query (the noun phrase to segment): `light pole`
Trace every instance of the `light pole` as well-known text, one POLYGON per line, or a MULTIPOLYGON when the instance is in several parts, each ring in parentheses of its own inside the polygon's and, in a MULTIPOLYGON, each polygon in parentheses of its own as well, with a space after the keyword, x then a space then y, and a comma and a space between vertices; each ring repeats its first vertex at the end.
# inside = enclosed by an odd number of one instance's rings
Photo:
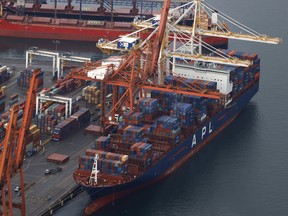
POLYGON ((59 40, 53 40, 54 41, 52 41, 54 45, 55 43, 55 48, 57 52, 57 45, 61 43, 60 42, 59 40))
POLYGON ((54 8, 54 17, 56 20, 57 16, 57 0, 53 0, 55 1, 54 8))

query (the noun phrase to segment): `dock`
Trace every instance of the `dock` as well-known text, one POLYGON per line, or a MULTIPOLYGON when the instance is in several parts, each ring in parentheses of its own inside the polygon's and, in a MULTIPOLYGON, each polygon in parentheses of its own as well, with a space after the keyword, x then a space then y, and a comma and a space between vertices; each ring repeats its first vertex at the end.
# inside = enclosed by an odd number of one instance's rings
MULTIPOLYGON (((23 164, 24 172, 24 179, 26 184, 25 188, 26 204, 26 215, 51 215, 64 206, 72 198, 82 192, 80 187, 76 183, 73 178, 73 173, 77 167, 78 163, 78 157, 83 154, 87 147, 91 146, 96 138, 96 136, 91 134, 84 134, 84 128, 66 137, 60 142, 49 140, 47 136, 43 136, 42 141, 43 148, 39 148, 37 153, 30 157, 26 157, 23 164), (57 164, 47 161, 47 157, 54 153, 61 154, 69 156, 69 160, 62 164, 57 164), (45 175, 45 170, 54 168, 58 166, 62 167, 62 171, 47 175, 45 175)), ((16 69, 11 78, 7 82, 0 84, 7 86, 5 109, 9 110, 9 104, 8 100, 10 95, 18 93, 18 101, 20 102, 25 100, 27 89, 19 86, 16 84, 17 78, 21 70, 25 69, 25 59, 23 59, 23 64, 20 60, 16 64, 11 63, 6 66, 11 67, 15 64, 16 69)), ((51 87, 54 83, 52 80, 52 74, 50 64, 42 62, 38 65, 34 63, 34 67, 40 67, 44 73, 44 87, 51 87)), ((11 185, 13 190, 20 184, 19 175, 17 174, 12 178, 11 185)), ((80 88, 64 96, 76 98, 75 97, 81 94, 81 88, 80 88)), ((21 203, 21 197, 16 190, 13 194, 13 202, 17 203, 21 203)), ((13 208, 13 215, 19 216, 21 215, 20 210, 13 208)), ((85 107, 85 103, 80 101, 80 106, 85 107)), ((89 197, 83 193, 80 195, 88 198, 89 197)), ((4 65, 5 65, 5 62, 0 62, 4 65)), ((82 211, 80 208, 78 212, 82 211)))

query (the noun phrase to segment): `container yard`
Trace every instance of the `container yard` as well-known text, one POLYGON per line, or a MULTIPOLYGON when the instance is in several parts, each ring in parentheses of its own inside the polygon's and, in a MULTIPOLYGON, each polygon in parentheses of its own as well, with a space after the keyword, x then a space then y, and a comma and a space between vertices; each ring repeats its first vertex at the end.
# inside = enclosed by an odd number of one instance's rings
MULTIPOLYGON (((122 37, 111 44, 102 43, 102 51, 114 49, 122 53, 129 50, 129 54, 91 62, 84 62, 82 67, 73 68, 62 76, 61 70, 55 71, 55 58, 59 56, 53 54, 53 70, 51 74, 42 67, 28 67, 19 69, 16 74, 11 74, 7 66, 1 66, 0 119, 1 150, 0 165, 3 214, 7 215, 9 209, 15 215, 51 215, 65 204, 67 196, 72 198, 85 190, 92 201, 85 209, 85 215, 90 215, 115 200, 155 183, 167 177, 202 148, 232 122, 251 99, 259 90, 260 60, 257 54, 230 50, 215 49, 205 56, 201 49, 202 43, 201 34, 225 37, 222 32, 223 22, 218 25, 214 9, 199 0, 192 1, 187 13, 194 13, 195 21, 204 32, 190 28, 184 31, 177 25, 182 18, 169 19, 170 0, 164 1, 161 21, 157 16, 147 20, 138 20, 134 23, 142 30, 151 29, 151 43, 130 37, 122 37), (186 41, 180 49, 176 43, 176 36, 186 41), (208 27, 208 16, 214 17, 212 24, 208 27), (162 57, 166 61, 162 66, 157 64, 162 57), (182 37, 188 31, 193 37, 182 37), (161 57, 163 49, 167 49, 166 55, 161 57), (172 46, 161 42, 171 42, 172 46), (7 187, 8 195, 4 195, 7 187), (204 7, 208 12, 203 12, 204 7)), ((242 34, 244 39, 253 37, 254 41, 276 44, 282 40, 264 35, 252 36, 242 34)), ((232 31, 226 38, 234 38, 232 31)))
MULTIPOLYGON (((30 164, 29 168, 25 170, 25 178, 26 210, 26 215, 40 215, 50 211, 51 206, 57 206, 53 208, 58 209, 61 204, 57 204, 59 199, 66 203, 70 198, 71 195, 79 193, 79 189, 72 177, 71 173, 78 162, 78 155, 85 151, 84 147, 88 143, 95 141, 95 135, 84 135, 83 132, 86 124, 89 124, 90 114, 86 109, 83 116, 75 113, 79 110, 79 105, 83 106, 81 102, 74 103, 72 112, 76 115, 72 118, 77 122, 76 126, 84 128, 82 131, 74 130, 75 136, 66 137, 61 141, 61 145, 58 145, 49 139, 55 126, 59 123, 65 120, 65 105, 54 103, 43 103, 42 109, 42 113, 36 114, 34 118, 27 137, 26 158, 26 163, 30 164), (53 169, 60 164, 63 171, 47 176, 43 173, 47 169, 53 169)), ((1 142, 5 136, 8 121, 10 116, 8 110, 13 104, 19 104, 22 108, 18 113, 18 118, 19 122, 23 116, 24 102, 28 86, 22 86, 18 85, 19 78, 23 78, 23 71, 29 71, 20 69, 19 77, 15 76, 12 77, 4 83, 6 86, 1 86, 1 103, 3 103, 3 111, 1 114, 1 122, 0 126, 1 142)), ((12 188, 13 202, 17 203, 21 203, 21 198, 14 190, 19 184, 19 174, 12 178, 11 186, 12 188)), ((47 73, 43 79, 40 74, 39 80, 45 80, 44 87, 50 87, 58 83, 53 84, 51 77, 51 73, 47 73)), ((76 90, 67 95, 75 98, 81 95, 82 89, 76 90)), ((21 215, 19 210, 14 210, 13 215, 21 215)), ((39 88, 39 93, 43 94, 42 88, 39 88)), ((29 69, 30 75, 33 71, 29 69)))

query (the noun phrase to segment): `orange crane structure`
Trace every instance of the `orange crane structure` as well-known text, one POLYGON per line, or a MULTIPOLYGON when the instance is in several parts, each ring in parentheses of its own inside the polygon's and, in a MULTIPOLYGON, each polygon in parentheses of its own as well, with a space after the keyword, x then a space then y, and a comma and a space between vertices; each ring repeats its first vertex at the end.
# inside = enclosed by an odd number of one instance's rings
POLYGON ((31 80, 29 89, 27 95, 22 122, 21 126, 18 127, 17 122, 18 113, 19 109, 19 105, 15 105, 11 108, 10 113, 10 119, 8 124, 5 138, 2 144, 3 146, 2 152, 0 154, 0 186, 2 197, 3 215, 13 215, 13 207, 20 208, 21 210, 21 215, 24 216, 25 214, 25 198, 24 177, 23 166, 24 155, 26 148, 26 140, 29 130, 36 101, 36 93, 38 86, 38 78, 40 74, 41 70, 39 69, 35 69, 31 80), (20 182, 21 198, 22 200, 21 205, 12 203, 11 182, 11 177, 19 171, 20 177, 20 182), (7 184, 8 194, 8 201, 6 201, 5 185, 7 184))
POLYGON ((159 90, 165 92, 172 92, 187 95, 191 95, 209 98, 221 99, 222 95, 219 91, 203 89, 198 86, 184 83, 179 75, 179 81, 182 85, 177 87, 170 85, 166 85, 162 83, 159 83, 159 78, 158 69, 161 65, 159 67, 159 59, 161 52, 164 48, 166 39, 164 39, 167 20, 170 4, 170 0, 165 0, 158 29, 155 37, 152 42, 148 41, 145 46, 136 49, 132 51, 126 56, 124 56, 119 67, 115 69, 115 65, 112 64, 107 67, 107 72, 104 79, 100 79, 88 77, 88 72, 96 68, 99 64, 98 62, 94 63, 87 63, 84 67, 75 69, 70 72, 70 76, 77 79, 81 79, 99 82, 103 82, 102 91, 102 120, 101 120, 103 129, 108 125, 113 124, 117 124, 115 121, 115 113, 119 113, 121 109, 124 105, 132 110, 135 96, 144 97, 146 93, 145 90, 159 90), (113 90, 112 107, 106 115, 105 101, 106 93, 106 85, 113 85, 113 90), (123 95, 119 96, 117 87, 125 87, 125 91, 123 95), (112 121, 108 121, 109 115, 112 119, 112 121))

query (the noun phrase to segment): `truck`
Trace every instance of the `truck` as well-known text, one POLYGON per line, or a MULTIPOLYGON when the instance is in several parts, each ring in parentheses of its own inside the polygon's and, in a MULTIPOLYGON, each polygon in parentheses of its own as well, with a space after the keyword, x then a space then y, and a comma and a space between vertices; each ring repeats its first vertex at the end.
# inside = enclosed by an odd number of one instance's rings
POLYGON ((30 157, 37 153, 37 148, 35 147, 31 149, 27 151, 26 152, 26 156, 29 157, 30 157))
POLYGON ((106 97, 106 104, 109 109, 110 105, 111 103, 112 105, 112 97, 113 95, 112 94, 108 94, 106 97))
POLYGON ((58 172, 62 171, 62 167, 57 167, 55 168, 47 169, 44 171, 45 175, 54 174, 58 172))

